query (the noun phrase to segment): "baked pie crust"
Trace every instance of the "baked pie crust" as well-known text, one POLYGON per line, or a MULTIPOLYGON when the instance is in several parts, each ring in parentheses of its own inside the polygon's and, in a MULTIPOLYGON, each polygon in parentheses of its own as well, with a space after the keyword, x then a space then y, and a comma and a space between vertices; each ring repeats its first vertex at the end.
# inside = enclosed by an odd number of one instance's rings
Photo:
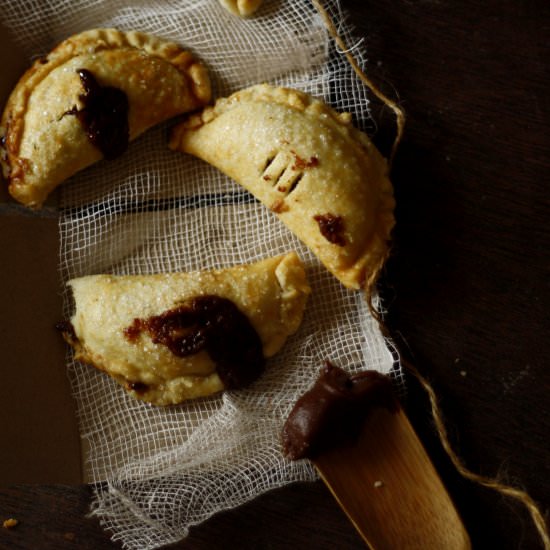
POLYGON ((338 113, 324 103, 300 91, 263 84, 239 91, 192 116, 174 128, 169 144, 172 149, 192 154, 215 166, 244 187, 269 208, 314 252, 325 266, 346 286, 353 289, 370 287, 387 255, 390 233, 394 223, 394 202, 392 186, 388 177, 388 164, 366 135, 353 127, 349 113, 338 113))
POLYGON ((220 4, 233 14, 243 17, 248 17, 255 13, 260 6, 263 2, 263 0, 219 0, 220 4))
POLYGON ((101 159, 104 155, 92 142, 78 116, 85 108, 86 87, 81 72, 85 71, 95 79, 99 86, 119 90, 127 97, 127 139, 132 140, 149 128, 169 118, 204 106, 211 98, 210 81, 206 68, 189 53, 176 44, 150 35, 134 31, 124 32, 114 29, 94 29, 70 37, 57 46, 47 57, 37 60, 18 82, 5 107, 0 124, 0 162, 12 196, 26 206, 39 208, 49 193, 64 180, 78 171, 101 159))
POLYGON ((300 325, 307 297, 310 291, 303 266, 295 252, 267 259, 256 263, 212 271, 131 276, 97 275, 69 280, 76 307, 69 324, 65 323, 60 327, 67 342, 74 348, 76 359, 94 366, 112 376, 133 396, 157 405, 173 404, 222 391, 226 388, 214 361, 207 349, 179 357, 164 343, 155 343, 153 335, 145 330, 135 330, 141 321, 158 317, 183 306, 198 297, 214 297, 231 301, 248 320, 259 337, 264 359, 274 355, 283 345, 288 336, 294 333, 300 325))

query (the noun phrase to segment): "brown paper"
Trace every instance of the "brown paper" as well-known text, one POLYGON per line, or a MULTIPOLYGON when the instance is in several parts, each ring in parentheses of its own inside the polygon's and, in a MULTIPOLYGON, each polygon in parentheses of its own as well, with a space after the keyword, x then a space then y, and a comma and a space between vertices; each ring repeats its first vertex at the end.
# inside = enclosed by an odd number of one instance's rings
MULTIPOLYGON (((2 432, 0 450, 0 484, 25 483, 77 483, 81 481, 80 447, 74 405, 65 368, 65 346, 54 327, 61 317, 60 283, 58 273, 58 218, 15 210, 3 180, 0 186, 0 373, 0 415, 2 432)), ((11 42, 4 28, 0 27, 0 55, 2 70, 0 85, 0 103, 2 110, 10 91, 29 63, 11 42)))

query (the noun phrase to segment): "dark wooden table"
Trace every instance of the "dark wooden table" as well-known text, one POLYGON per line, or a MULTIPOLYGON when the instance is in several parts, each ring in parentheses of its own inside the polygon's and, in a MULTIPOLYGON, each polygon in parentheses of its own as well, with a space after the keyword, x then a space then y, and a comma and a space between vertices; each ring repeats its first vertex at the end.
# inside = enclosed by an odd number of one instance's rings
MULTIPOLYGON (((388 322, 400 350, 429 378, 438 393, 455 449, 472 471, 499 478, 524 489, 546 510, 550 496, 548 334, 549 289, 548 120, 550 5, 545 1, 380 1, 343 1, 369 50, 369 73, 391 97, 397 93, 409 119, 405 137, 395 163, 393 177, 398 205, 394 252, 380 286, 390 312, 388 322)), ((189 549, 234 548, 252 549, 315 548, 363 548, 361 541, 321 483, 294 485, 272 492, 239 509, 219 515, 193 529, 189 538, 174 548, 189 549)), ((87 486, 17 486, 0 489, 0 516, 18 518, 21 524, 14 530, 0 529, 0 548, 89 549, 117 548, 94 520, 86 518, 90 492, 87 486)), ((412 378, 406 408, 461 513, 476 548, 525 549, 542 547, 523 506, 460 478, 441 449, 431 423, 426 397, 412 378)), ((384 149, 394 128, 387 110, 374 106, 373 112, 380 125, 375 138, 384 149)))

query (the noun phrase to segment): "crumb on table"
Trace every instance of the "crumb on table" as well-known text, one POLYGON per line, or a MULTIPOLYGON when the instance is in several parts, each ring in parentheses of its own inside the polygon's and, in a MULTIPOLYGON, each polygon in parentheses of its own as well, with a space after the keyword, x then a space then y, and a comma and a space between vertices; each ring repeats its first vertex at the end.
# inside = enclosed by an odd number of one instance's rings
POLYGON ((3 521, 3 528, 10 529, 16 527, 18 524, 19 523, 17 519, 11 518, 10 518, 3 521))

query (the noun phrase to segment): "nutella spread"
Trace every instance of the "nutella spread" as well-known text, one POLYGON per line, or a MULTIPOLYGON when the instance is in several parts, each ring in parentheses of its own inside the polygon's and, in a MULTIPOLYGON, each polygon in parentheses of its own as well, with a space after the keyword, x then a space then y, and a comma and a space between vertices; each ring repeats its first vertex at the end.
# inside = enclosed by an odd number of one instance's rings
POLYGON ((399 406, 393 394, 391 381, 387 376, 372 370, 364 371, 351 375, 327 361, 313 387, 299 398, 285 423, 282 436, 284 455, 290 459, 313 458, 324 450, 344 444, 357 438, 366 417, 372 409, 381 407, 393 412, 397 411, 399 406))
POLYGON ((189 356, 203 350, 207 351, 211 358, 216 364, 216 371, 227 389, 243 387, 251 383, 262 373, 265 362, 261 340, 246 316, 228 299, 212 295, 195 297, 185 305, 169 310, 159 315, 143 319, 136 318, 131 325, 124 330, 125 337, 130 341, 135 341, 141 332, 147 332, 154 343, 165 345, 175 355, 179 357, 189 356))
POLYGON ((107 86, 101 86, 90 71, 85 69, 79 69, 78 73, 85 92, 78 97, 84 103, 81 110, 75 106, 64 114, 77 116, 91 143, 100 150, 106 159, 114 159, 126 151, 129 142, 128 101, 126 94, 118 88, 107 86))
POLYGON ((314 220, 318 223, 321 234, 330 242, 339 246, 345 246, 346 242, 344 235, 344 226, 343 219, 339 216, 328 213, 323 215, 315 215, 314 220))

